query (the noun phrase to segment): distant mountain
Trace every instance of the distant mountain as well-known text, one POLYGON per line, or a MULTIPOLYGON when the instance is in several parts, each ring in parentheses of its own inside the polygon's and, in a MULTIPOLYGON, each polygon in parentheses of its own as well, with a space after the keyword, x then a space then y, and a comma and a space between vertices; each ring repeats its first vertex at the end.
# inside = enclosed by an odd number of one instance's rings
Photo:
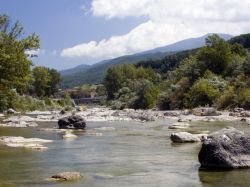
POLYGON ((244 47, 250 49, 250 33, 246 34, 244 34, 234 37, 229 40, 229 42, 233 44, 237 43, 242 45, 244 47))
MULTIPOLYGON (((63 79, 62 83, 62 87, 65 88, 77 86, 88 83, 93 84, 100 83, 103 79, 108 69, 113 66, 126 63, 130 63, 135 64, 141 61, 154 60, 160 60, 167 56, 175 53, 179 51, 188 50, 197 48, 201 47, 205 45, 205 38, 212 34, 208 34, 201 37, 196 38, 192 38, 184 40, 162 47, 139 53, 132 55, 128 55, 109 60, 105 60, 91 66, 85 69, 81 70, 77 67, 70 70, 70 71, 66 70, 61 74, 63 79), (71 71, 74 73, 68 73, 71 71), (72 71, 73 69, 77 71, 72 71), (65 71, 67 72, 65 75, 65 71)), ((217 34, 226 40, 227 40, 233 37, 227 34, 217 34)))
POLYGON ((62 77, 74 74, 79 72, 84 71, 91 67, 90 65, 82 64, 80 65, 79 65, 73 68, 60 71, 60 73, 62 77))
MULTIPOLYGON (((208 36, 214 34, 212 33, 208 34, 207 34, 201 37, 195 38, 191 38, 180 41, 173 44, 168 45, 163 47, 155 48, 155 49, 143 52, 142 54, 149 53, 159 52, 174 51, 182 51, 192 49, 199 48, 205 45, 205 40, 208 36)), ((234 36, 227 34, 217 33, 219 36, 225 40, 228 40, 232 38, 234 36)))

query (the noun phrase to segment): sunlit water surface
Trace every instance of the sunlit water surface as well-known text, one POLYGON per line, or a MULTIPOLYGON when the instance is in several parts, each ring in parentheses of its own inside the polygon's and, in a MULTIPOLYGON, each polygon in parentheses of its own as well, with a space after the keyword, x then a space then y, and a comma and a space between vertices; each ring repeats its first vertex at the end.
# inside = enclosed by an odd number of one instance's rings
MULTIPOLYGON (((173 122, 169 120, 163 120, 149 123, 129 122, 96 122, 88 123, 85 132, 74 132, 79 138, 72 140, 63 140, 62 134, 55 132, 39 131, 40 128, 56 126, 56 123, 39 123, 39 127, 33 128, 0 128, 0 136, 22 136, 28 138, 34 137, 53 140, 53 143, 46 144, 49 150, 41 151, 29 150, 21 148, 11 148, 0 144, 0 186, 53 186, 68 186, 77 187, 88 186, 95 187, 100 186, 104 187, 129 186, 143 187, 178 186, 250 186, 250 170, 246 169, 242 170, 224 171, 203 171, 199 170, 199 164, 197 156, 201 145, 200 143, 182 144, 172 144, 170 140, 170 133, 177 131, 168 129, 168 126, 173 122), (74 182, 53 182, 45 180, 50 176, 61 171, 79 171, 84 175, 84 179, 74 182)), ((208 122, 197 122, 192 124, 191 133, 198 133, 202 131, 214 131, 227 126, 232 126, 245 131, 249 131, 249 126, 242 123, 208 122)))

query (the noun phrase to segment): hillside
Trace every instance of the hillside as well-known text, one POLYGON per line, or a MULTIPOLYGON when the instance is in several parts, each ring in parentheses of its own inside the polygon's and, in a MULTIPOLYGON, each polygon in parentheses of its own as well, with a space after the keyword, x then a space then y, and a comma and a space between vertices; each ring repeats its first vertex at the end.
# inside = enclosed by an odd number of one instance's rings
POLYGON ((65 76, 75 74, 75 73, 84 71, 90 68, 91 66, 90 65, 82 64, 73 68, 60 71, 61 76, 65 76))
POLYGON ((243 34, 238 36, 237 36, 230 39, 229 41, 231 44, 235 44, 236 43, 240 44, 244 47, 250 49, 250 34, 243 34))
MULTIPOLYGON (((103 79, 106 73, 107 69, 111 67, 116 65, 128 63, 133 64, 143 61, 153 61, 160 60, 169 55, 172 55, 177 52, 180 51, 198 48, 205 45, 205 39, 209 34, 201 37, 196 38, 192 38, 180 41, 169 45, 140 53, 137 54, 124 56, 109 60, 106 60, 93 65, 86 69, 82 70, 76 68, 77 71, 73 72, 75 73, 62 74, 62 88, 74 87, 79 85, 89 83, 91 84, 100 83, 103 79)), ((226 34, 220 34, 218 35, 226 40, 231 39, 231 36, 226 34)))

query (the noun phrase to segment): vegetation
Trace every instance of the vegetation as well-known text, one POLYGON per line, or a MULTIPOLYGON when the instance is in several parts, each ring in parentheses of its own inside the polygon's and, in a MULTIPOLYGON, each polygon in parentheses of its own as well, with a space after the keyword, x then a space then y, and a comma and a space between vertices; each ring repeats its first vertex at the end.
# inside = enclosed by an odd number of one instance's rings
POLYGON ((32 69, 32 63, 31 58, 36 55, 28 55, 27 52, 39 49, 39 37, 35 34, 24 36, 24 30, 19 21, 12 24, 10 18, 6 15, 0 15, 0 111, 6 110, 7 108, 11 108, 23 110, 43 109, 46 103, 44 99, 35 99, 27 95, 31 94, 34 96, 41 97, 54 95, 57 91, 60 80, 60 74, 56 70, 52 69, 48 69, 44 67, 36 67, 32 69))
POLYGON ((131 65, 123 65, 109 69, 105 78, 105 86, 107 91, 108 97, 117 108, 123 108, 127 107, 134 108, 151 108, 157 106, 161 109, 172 109, 191 108, 199 106, 214 106, 221 109, 229 108, 239 106, 250 110, 250 83, 249 79, 250 73, 250 55, 248 51, 248 41, 249 35, 242 35, 232 39, 228 42, 224 40, 217 35, 211 35, 206 38, 206 46, 192 51, 185 51, 168 56, 161 60, 142 61, 135 66, 131 65), (151 72, 149 73, 143 73, 144 77, 137 76, 138 72, 151 72))
POLYGON ((125 108, 129 107, 136 108, 141 108, 145 109, 153 107, 155 103, 158 96, 158 89, 156 85, 160 82, 160 75, 156 73, 150 69, 145 69, 141 67, 136 68, 135 65, 129 64, 125 64, 116 67, 110 68, 105 78, 104 83, 107 93, 108 100, 116 100, 111 104, 116 108, 125 108))

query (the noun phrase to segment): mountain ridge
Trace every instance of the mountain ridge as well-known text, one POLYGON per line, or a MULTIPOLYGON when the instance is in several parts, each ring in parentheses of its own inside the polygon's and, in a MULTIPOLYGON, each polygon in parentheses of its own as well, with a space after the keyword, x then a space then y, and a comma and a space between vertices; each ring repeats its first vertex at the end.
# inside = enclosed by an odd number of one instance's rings
MULTIPOLYGON (((104 60, 92 65, 85 69, 77 71, 71 74, 62 75, 62 88, 66 88, 71 87, 78 86, 82 84, 95 84, 100 83, 103 79, 108 68, 119 64, 130 63, 134 64, 141 61, 152 60, 160 60, 168 55, 173 54, 179 51, 189 50, 201 47, 205 45, 205 38, 210 35, 215 33, 210 33, 203 36, 195 38, 191 38, 179 41, 169 45, 138 53, 130 55, 121 56, 113 59, 108 60, 104 60)), ((227 40, 231 39, 233 36, 228 34, 216 33, 217 34, 224 39, 227 40)), ((78 69, 76 67, 70 69, 78 69)), ((66 71, 68 70, 63 70, 66 71)))

